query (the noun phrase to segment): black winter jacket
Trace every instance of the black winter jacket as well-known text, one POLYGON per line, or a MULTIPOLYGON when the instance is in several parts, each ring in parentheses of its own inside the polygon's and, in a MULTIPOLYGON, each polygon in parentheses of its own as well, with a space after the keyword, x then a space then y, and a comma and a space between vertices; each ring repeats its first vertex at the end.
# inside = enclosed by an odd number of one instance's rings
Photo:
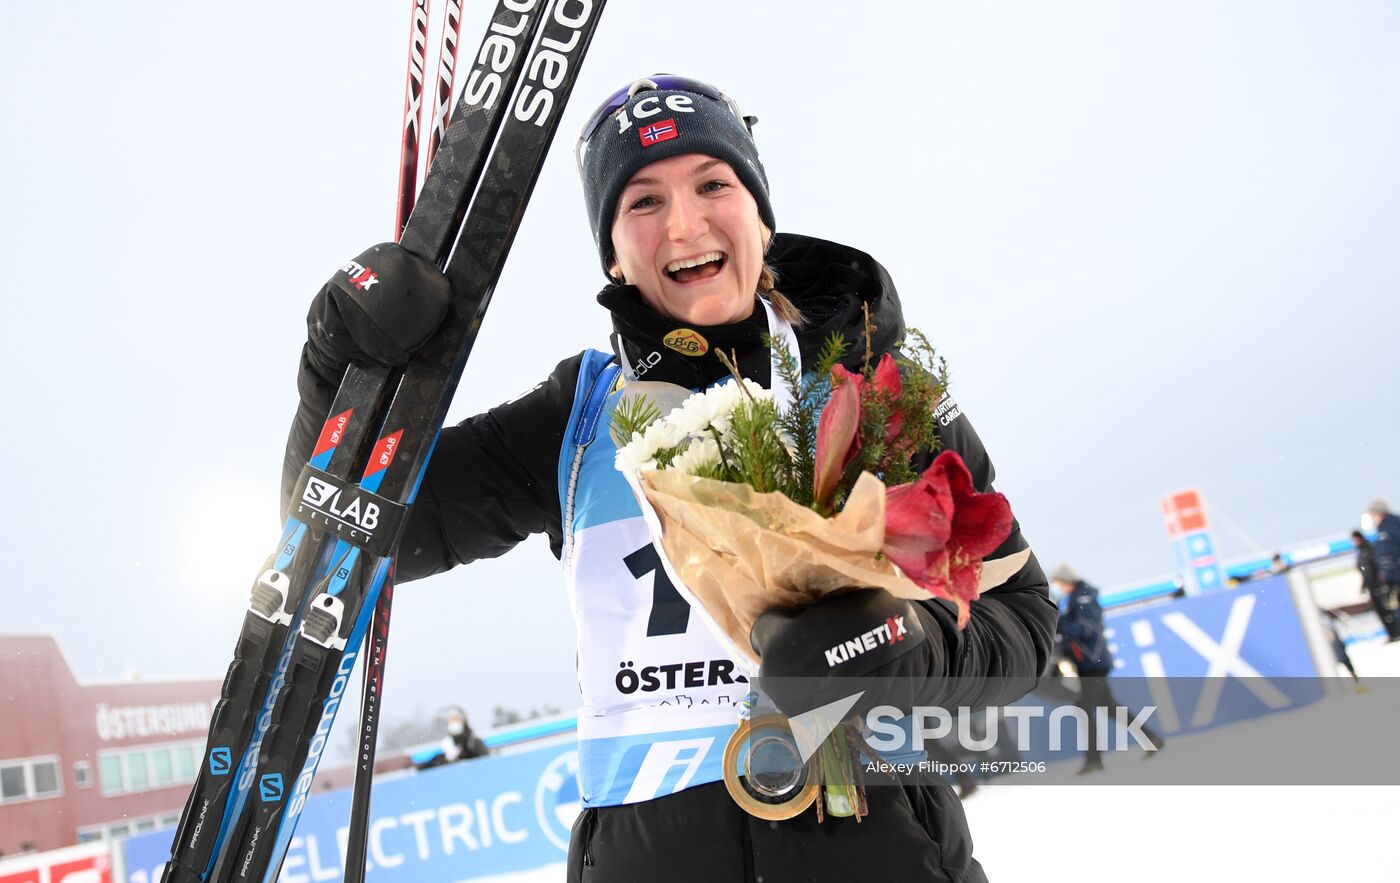
MULTIPOLYGON (((729 865, 729 843, 706 869, 705 880, 830 880, 836 846, 855 848, 872 879, 982 879, 960 807, 944 783, 923 781, 896 788, 874 788, 872 815, 858 830, 847 820, 828 820, 825 831, 794 839, 800 820, 775 826, 746 817, 717 782, 644 803, 587 811, 576 828, 572 873, 585 880, 690 879, 679 870, 707 838, 730 832, 741 840, 729 865), (878 850, 867 854, 858 841, 878 850)), ((561 361, 550 376, 526 394, 442 431, 399 548, 398 581, 407 582, 478 559, 499 556, 533 533, 545 533, 557 558, 564 538, 556 470, 582 357, 578 354, 561 361)), ((1016 524, 1006 542, 985 561, 995 585, 972 605, 970 623, 959 631, 950 606, 938 601, 920 602, 917 610, 931 641, 912 674, 926 676, 929 689, 919 702, 972 706, 1008 704, 1030 690, 1050 658, 1056 619, 1045 576, 1016 524)), ((806 364, 831 332, 839 330, 852 343, 864 340, 864 305, 873 317, 875 353, 892 350, 905 333, 899 298, 885 269, 866 253, 822 240, 780 233, 768 255, 778 274, 779 288, 808 319, 797 338, 806 364)), ((665 380, 693 388, 707 385, 727 374, 717 359, 695 359, 669 350, 660 340, 677 325, 644 306, 631 286, 611 286, 598 298, 613 314, 613 348, 632 365, 646 365, 645 380, 665 380)), ((284 503, 320 429, 345 366, 309 342, 303 350, 298 384, 301 400, 289 440, 284 478, 284 503)), ((737 353, 742 373, 767 385, 770 372, 763 311, 727 327, 694 326, 714 347, 737 353)), ((938 408, 940 445, 962 455, 979 491, 991 491, 995 472, 983 445, 957 403, 946 397, 938 408)), ((853 345, 848 366, 858 366, 864 347, 853 345)))
POLYGON ((1103 611, 1098 599, 1098 590, 1084 581, 1077 581, 1066 599, 1066 609, 1059 619, 1058 631, 1061 636, 1064 656, 1072 662, 1080 675, 1095 675, 1104 674, 1112 670, 1113 661, 1104 632, 1103 611))
POLYGON ((1360 545, 1356 547, 1356 565, 1361 577, 1363 591, 1374 592, 1382 588, 1374 549, 1371 543, 1363 539, 1360 545))
POLYGON ((1377 526, 1377 537, 1373 544, 1379 580, 1385 586, 1400 586, 1400 517, 1393 513, 1385 513, 1377 526))

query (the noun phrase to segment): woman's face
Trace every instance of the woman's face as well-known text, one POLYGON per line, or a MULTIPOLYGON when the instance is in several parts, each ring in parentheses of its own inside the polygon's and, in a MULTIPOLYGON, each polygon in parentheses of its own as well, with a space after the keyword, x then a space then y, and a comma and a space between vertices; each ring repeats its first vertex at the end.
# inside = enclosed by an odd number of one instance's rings
POLYGON ((747 318, 754 310, 754 297, 763 262, 764 234, 755 200, 726 162, 701 154, 684 154, 647 165, 630 178, 619 199, 611 233, 615 252, 615 265, 627 282, 637 286, 644 301, 657 312, 683 322, 700 325, 721 325, 747 318))

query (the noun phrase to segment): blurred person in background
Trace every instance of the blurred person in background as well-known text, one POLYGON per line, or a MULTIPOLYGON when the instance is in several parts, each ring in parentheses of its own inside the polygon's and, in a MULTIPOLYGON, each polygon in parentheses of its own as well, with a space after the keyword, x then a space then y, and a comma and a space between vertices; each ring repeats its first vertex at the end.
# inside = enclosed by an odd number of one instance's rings
POLYGON ((447 726, 448 734, 443 741, 443 749, 447 762, 488 756, 490 752, 482 739, 472 730, 463 711, 459 708, 451 708, 447 715, 447 726))
POLYGON ((1376 538, 1372 544, 1374 556, 1377 587, 1371 594, 1386 630, 1389 643, 1400 641, 1400 624, 1397 620, 1397 603, 1400 599, 1400 518, 1390 512, 1386 501, 1378 499, 1371 504, 1368 511, 1363 517, 1363 530, 1375 530, 1376 538))
POLYGON ((456 706, 446 709, 444 716, 447 732, 437 749, 414 755, 412 759, 416 768, 422 770, 444 765, 458 761, 488 756, 490 751, 483 741, 472 729, 463 710, 456 706))
POLYGON ((1381 582, 1374 548, 1361 531, 1353 531, 1351 535, 1353 544, 1356 549, 1356 565, 1361 577, 1362 588, 1369 597, 1373 608, 1380 619, 1389 640, 1393 641, 1400 637, 1400 619, 1397 615, 1396 593, 1392 591, 1388 592, 1381 582))
POLYGON ((1364 692, 1368 689, 1360 683, 1360 679, 1350 658, 1342 632, 1342 624, 1338 615, 1335 611, 1328 609, 1322 609, 1326 623, 1332 638, 1332 647, 1338 663, 1344 666, 1349 673, 1358 692, 1364 692))
MULTIPOLYGON (((1080 578, 1070 566, 1062 564, 1052 575, 1050 586, 1052 597, 1060 602, 1061 613, 1056 630, 1063 656, 1078 676, 1080 688, 1076 696, 1080 708, 1084 710, 1088 719, 1087 749, 1080 775, 1103 770, 1097 738, 1097 708, 1107 709, 1109 721, 1121 705, 1113 696, 1108 682, 1113 666, 1113 658, 1104 632, 1103 611, 1098 599, 1098 590, 1080 578)), ((1157 749, 1163 747, 1166 741, 1148 726, 1142 726, 1142 732, 1157 749)), ((1126 708, 1130 720, 1136 718, 1136 712, 1126 708)))

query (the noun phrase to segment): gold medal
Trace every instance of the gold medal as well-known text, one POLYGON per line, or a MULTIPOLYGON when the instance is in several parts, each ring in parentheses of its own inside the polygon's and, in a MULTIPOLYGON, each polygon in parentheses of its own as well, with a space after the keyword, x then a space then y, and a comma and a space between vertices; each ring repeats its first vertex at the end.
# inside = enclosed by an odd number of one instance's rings
POLYGON ((750 815, 770 821, 780 821, 795 817, 812 805, 820 789, 819 775, 814 763, 802 761, 786 716, 773 714, 740 721, 738 728, 726 746, 723 758, 724 782, 733 800, 750 815))

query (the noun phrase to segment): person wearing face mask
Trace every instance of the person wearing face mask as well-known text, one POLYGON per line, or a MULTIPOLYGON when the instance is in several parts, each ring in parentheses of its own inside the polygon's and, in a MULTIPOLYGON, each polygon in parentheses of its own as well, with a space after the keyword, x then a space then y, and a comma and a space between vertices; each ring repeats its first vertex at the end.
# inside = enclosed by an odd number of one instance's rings
MULTIPOLYGON (((578 636, 579 780, 585 809, 575 825, 568 862, 569 880, 766 881, 845 879, 983 881, 957 795, 940 780, 868 788, 870 814, 862 821, 805 814, 780 823, 747 816, 724 789, 721 756, 748 685, 743 669, 667 580, 632 492, 616 469, 607 416, 628 384, 658 380, 696 391, 729 379, 715 352, 732 353, 744 375, 768 387, 773 381, 769 334, 808 364, 833 332, 852 344, 846 367, 860 368, 868 309, 875 356, 894 350, 905 330, 899 297, 885 268, 860 249, 779 230, 749 118, 727 94, 701 81, 657 74, 616 91, 588 118, 575 149, 588 219, 607 284, 596 297, 612 322, 607 347, 570 355, 528 393, 442 431, 400 544, 396 575, 400 584, 505 552, 533 533, 544 533, 562 563, 578 636)), ((1024 695, 1050 657, 1056 615, 1043 572, 1016 524, 1006 542, 984 561, 987 588, 961 631, 951 606, 936 600, 908 602, 871 588, 759 618, 752 641, 763 659, 760 676, 886 675, 919 684, 918 704, 1001 705, 1024 695), (900 615, 909 625, 909 636, 834 668, 823 655, 834 633, 859 634, 900 615)), ((361 256, 378 271, 378 284, 361 291, 345 271, 335 274, 312 303, 298 384, 301 401, 288 445, 286 491, 305 461, 346 364, 356 360, 392 365, 408 357, 439 322, 446 296, 436 269, 394 245, 381 245, 361 256)), ((961 407, 947 397, 938 406, 940 447, 961 454, 979 491, 991 491, 995 470, 961 407)), ((934 452, 921 452, 914 465, 924 469, 934 452)))
POLYGON ((437 750, 424 753, 422 758, 416 755, 413 757, 415 767, 420 770, 428 769, 462 760, 488 756, 490 752, 484 742, 471 728, 464 713, 460 708, 452 707, 445 712, 445 720, 447 735, 443 737, 437 750))
POLYGON ((472 730, 463 711, 455 708, 449 711, 447 718, 447 728, 448 734, 443 741, 443 752, 447 762, 452 762, 486 756, 490 753, 482 739, 472 730))

